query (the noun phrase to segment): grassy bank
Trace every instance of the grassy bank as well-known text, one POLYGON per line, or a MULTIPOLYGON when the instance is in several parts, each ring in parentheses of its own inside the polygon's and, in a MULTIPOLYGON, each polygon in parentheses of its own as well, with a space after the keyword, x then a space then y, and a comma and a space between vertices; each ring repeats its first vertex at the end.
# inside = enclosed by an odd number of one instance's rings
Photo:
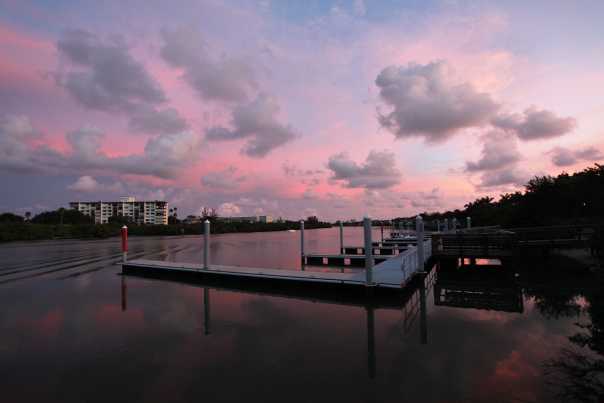
MULTIPOLYGON (((0 223, 0 242, 58 239, 100 239, 120 235, 121 224, 116 223, 104 224, 40 224, 24 222, 17 223, 0 223)), ((211 228, 211 232, 216 234, 227 233, 241 233, 275 231, 282 231, 292 229, 299 229, 299 223, 292 221, 273 223, 234 223, 214 221, 211 228)), ((130 236, 158 236, 203 234, 203 224, 138 225, 128 224, 130 236)), ((306 229, 331 227, 331 224, 322 222, 305 222, 306 229)))

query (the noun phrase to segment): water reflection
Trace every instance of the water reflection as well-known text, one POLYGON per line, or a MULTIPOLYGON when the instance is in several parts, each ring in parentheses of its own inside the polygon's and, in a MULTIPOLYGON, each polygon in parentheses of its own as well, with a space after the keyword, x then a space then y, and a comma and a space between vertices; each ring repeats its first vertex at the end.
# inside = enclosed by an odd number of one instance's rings
MULTIPOLYGON (((546 373, 549 377, 548 383, 556 390, 559 397, 566 401, 589 402, 604 402, 604 294, 601 281, 599 286, 585 293, 586 305, 586 310, 589 315, 590 321, 580 321, 575 323, 576 333, 569 337, 571 345, 561 348, 557 357, 545 363, 546 373)), ((563 309, 560 309, 559 299, 555 299, 555 317, 565 314, 575 316, 577 311, 583 308, 575 298, 564 298, 563 309)), ((546 313, 551 314, 552 309, 546 309, 546 313)))
POLYGON ((210 332, 210 325, 211 319, 210 314, 211 316, 210 309, 210 289, 206 287, 204 287, 203 295, 204 313, 204 334, 209 336, 210 332))
MULTIPOLYGON (((388 297, 384 297, 375 302, 371 291, 362 291, 368 293, 366 302, 358 302, 358 300, 347 300, 343 302, 342 296, 320 294, 320 299, 335 305, 351 305, 363 308, 365 312, 367 351, 367 369, 369 379, 374 379, 376 375, 376 338, 375 309, 387 309, 402 312, 404 324, 402 337, 411 331, 411 324, 415 322, 416 317, 419 316, 420 336, 420 344, 427 344, 428 339, 426 287, 428 282, 431 288, 435 277, 433 272, 418 277, 403 294, 393 294, 388 297)), ((305 286, 291 289, 289 293, 283 290, 275 290, 261 283, 252 285, 247 282, 232 282, 230 287, 220 280, 222 290, 236 291, 251 294, 271 295, 281 297, 286 296, 291 299, 295 299, 316 301, 319 297, 314 288, 321 288, 319 283, 314 287, 305 286)), ((203 321, 204 335, 210 335, 212 313, 211 308, 211 289, 203 282, 183 282, 193 287, 201 287, 203 291, 203 321)), ((122 311, 126 311, 128 297, 127 278, 140 276, 121 274, 121 301, 122 311)), ((338 294, 333 288, 330 292, 338 294)))
MULTIPOLYGON (((119 389, 122 401, 239 401, 252 399, 265 402, 290 401, 455 401, 603 401, 604 340, 603 285, 596 273, 579 274, 570 263, 566 269, 555 259, 498 267, 481 267, 482 262, 451 268, 445 261, 407 292, 394 298, 365 299, 364 295, 256 284, 208 281, 192 284, 118 275, 120 267, 112 264, 120 244, 108 242, 61 242, 0 248, 0 279, 15 279, 0 286, 0 377, 3 381, 3 401, 36 402, 112 401, 119 389)), ((218 263, 265 267, 299 268, 299 240, 295 233, 275 234, 236 234, 215 237, 214 256, 218 263)), ((203 245, 197 236, 174 239, 133 239, 132 254, 178 261, 200 262, 203 245)), ((338 251, 339 231, 308 231, 309 249, 318 253, 338 251)), ((346 243, 360 245, 363 237, 346 228, 346 243)))
POLYGON ((522 289, 507 269, 496 270, 484 268, 466 268, 462 267, 456 270, 439 270, 436 282, 434 286, 434 305, 462 308, 470 308, 508 312, 522 313, 524 311, 522 289))

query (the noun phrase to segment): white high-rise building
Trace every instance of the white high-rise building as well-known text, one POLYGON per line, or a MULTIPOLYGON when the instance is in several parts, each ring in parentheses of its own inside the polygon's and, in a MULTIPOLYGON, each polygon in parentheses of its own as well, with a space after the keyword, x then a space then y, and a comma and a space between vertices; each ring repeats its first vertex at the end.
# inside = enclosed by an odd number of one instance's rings
POLYGON ((168 203, 165 201, 138 201, 132 196, 121 197, 120 201, 108 202, 101 201, 89 202, 71 202, 70 207, 79 211, 83 214, 94 217, 95 224, 104 224, 109 222, 109 218, 113 216, 122 216, 131 221, 138 224, 153 224, 168 225, 168 203))

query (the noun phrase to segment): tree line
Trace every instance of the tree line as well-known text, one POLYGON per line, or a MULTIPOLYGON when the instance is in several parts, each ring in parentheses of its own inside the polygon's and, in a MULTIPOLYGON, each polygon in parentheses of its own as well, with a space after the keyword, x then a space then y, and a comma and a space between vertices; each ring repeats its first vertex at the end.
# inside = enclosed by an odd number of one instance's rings
MULTIPOLYGON (((111 216, 107 224, 95 224, 93 218, 73 209, 60 208, 56 210, 43 212, 31 218, 31 213, 25 217, 11 213, 0 213, 0 242, 24 240, 34 240, 72 238, 105 238, 119 235, 122 226, 127 224, 129 234, 136 236, 148 236, 195 235, 203 233, 203 223, 188 224, 178 219, 175 208, 170 212, 168 225, 136 224, 126 217, 122 216, 111 216)), ((241 232, 256 232, 294 230, 299 229, 300 225, 299 221, 284 221, 267 223, 259 222, 232 222, 219 219, 214 210, 208 210, 202 221, 208 218, 211 222, 211 232, 215 234, 241 232)), ((323 222, 313 216, 305 219, 305 228, 309 229, 330 227, 331 223, 323 222)))
MULTIPOLYGON (((604 165, 596 164, 574 174, 562 173, 556 176, 536 176, 526 184, 523 191, 501 194, 498 200, 488 196, 482 197, 466 204, 463 209, 457 209, 443 212, 423 213, 424 222, 456 218, 461 224, 465 225, 466 217, 471 217, 473 226, 483 226, 500 225, 504 227, 516 227, 579 224, 604 224, 604 165)), ((411 220, 415 217, 399 217, 393 221, 411 220)))

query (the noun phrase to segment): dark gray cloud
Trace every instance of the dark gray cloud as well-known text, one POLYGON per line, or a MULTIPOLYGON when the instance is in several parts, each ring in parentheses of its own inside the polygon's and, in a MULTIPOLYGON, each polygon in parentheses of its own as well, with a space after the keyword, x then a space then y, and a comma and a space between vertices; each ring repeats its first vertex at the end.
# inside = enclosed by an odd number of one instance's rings
POLYGON ((367 157, 365 162, 361 164, 351 160, 346 153, 340 153, 330 157, 327 165, 333 174, 331 179, 337 181, 342 181, 346 187, 353 188, 378 189, 383 189, 391 187, 399 183, 402 175, 400 171, 397 167, 394 153, 387 151, 378 151, 372 150, 367 157))
POLYGON ((242 149, 242 153, 254 158, 260 158, 265 156, 274 149, 291 141, 297 137, 295 130, 290 126, 283 125, 276 120, 280 108, 275 99, 265 94, 260 94, 255 100, 235 107, 232 113, 231 129, 223 127, 214 127, 207 130, 206 139, 212 141, 224 141, 246 139, 247 142, 242 149))
POLYGON ((515 133, 519 138, 524 140, 545 139, 561 136, 572 131, 576 126, 576 120, 571 117, 558 117, 553 112, 546 110, 540 110, 535 107, 530 107, 520 114, 500 114, 492 119, 492 124, 497 127, 515 133))
POLYGON ((484 188, 490 188, 508 186, 520 187, 525 185, 529 179, 529 175, 519 170, 515 168, 484 172, 481 176, 479 187, 484 188))
POLYGON ((69 63, 69 68, 55 74, 57 83, 64 88, 80 103, 87 108, 101 111, 124 114, 130 117, 130 128, 134 131, 141 131, 154 134, 172 130, 182 130, 187 126, 185 120, 173 109, 162 110, 158 107, 168 101, 163 91, 140 62, 132 57, 127 46, 118 38, 105 42, 93 34, 83 30, 72 30, 64 33, 57 43, 57 48, 61 57, 69 63))
POLYGON ((461 129, 483 125, 487 123, 499 109, 499 105, 486 93, 479 92, 469 83, 458 84, 451 80, 447 73, 447 65, 443 62, 435 62, 424 65, 411 63, 406 66, 391 66, 382 70, 374 81, 380 90, 380 97, 391 110, 387 113, 378 113, 379 123, 399 138, 418 136, 430 142, 437 142, 445 140, 461 129))
POLYGON ((183 68, 183 78, 199 95, 203 100, 213 100, 229 102, 243 102, 248 100, 250 96, 258 87, 251 67, 247 61, 230 58, 223 58, 215 60, 211 57, 206 46, 200 38, 199 34, 196 30, 184 28, 171 31, 167 30, 162 31, 163 45, 161 49, 161 55, 166 62, 175 67, 183 68))
POLYGON ((552 154, 552 163, 557 166, 561 167, 570 166, 582 161, 588 161, 592 162, 604 159, 604 154, 594 147, 588 147, 576 150, 572 150, 564 147, 556 147, 548 152, 548 154, 552 154))
POLYGON ((221 190, 232 190, 236 189, 247 179, 246 176, 238 173, 238 169, 234 166, 230 166, 225 169, 220 171, 211 172, 205 175, 201 179, 201 184, 209 188, 221 190))
POLYGON ((172 133, 182 131, 188 127, 187 123, 174 108, 159 109, 142 107, 133 112, 130 117, 129 126, 130 131, 155 134, 168 133, 172 133))
POLYGON ((151 138, 147 142, 143 153, 116 157, 107 156, 101 149, 104 135, 99 129, 87 127, 67 133, 66 138, 71 150, 64 154, 45 146, 34 146, 29 143, 29 136, 34 132, 27 117, 4 117, 0 123, 0 171, 7 173, 43 173, 48 174, 99 173, 132 174, 153 176, 161 178, 174 178, 185 168, 196 163, 200 158, 201 138, 189 131, 171 134, 164 134, 151 138))
POLYGON ((303 169, 299 168, 296 164, 289 161, 285 161, 282 165, 283 172, 286 176, 299 177, 312 176, 316 175, 320 175, 324 173, 324 171, 320 169, 303 169))
POLYGON ((483 138, 483 148, 481 154, 481 158, 475 162, 466 162, 466 172, 490 171, 504 168, 515 164, 522 158, 517 148, 517 143, 515 137, 505 132, 495 130, 486 134, 483 138))

